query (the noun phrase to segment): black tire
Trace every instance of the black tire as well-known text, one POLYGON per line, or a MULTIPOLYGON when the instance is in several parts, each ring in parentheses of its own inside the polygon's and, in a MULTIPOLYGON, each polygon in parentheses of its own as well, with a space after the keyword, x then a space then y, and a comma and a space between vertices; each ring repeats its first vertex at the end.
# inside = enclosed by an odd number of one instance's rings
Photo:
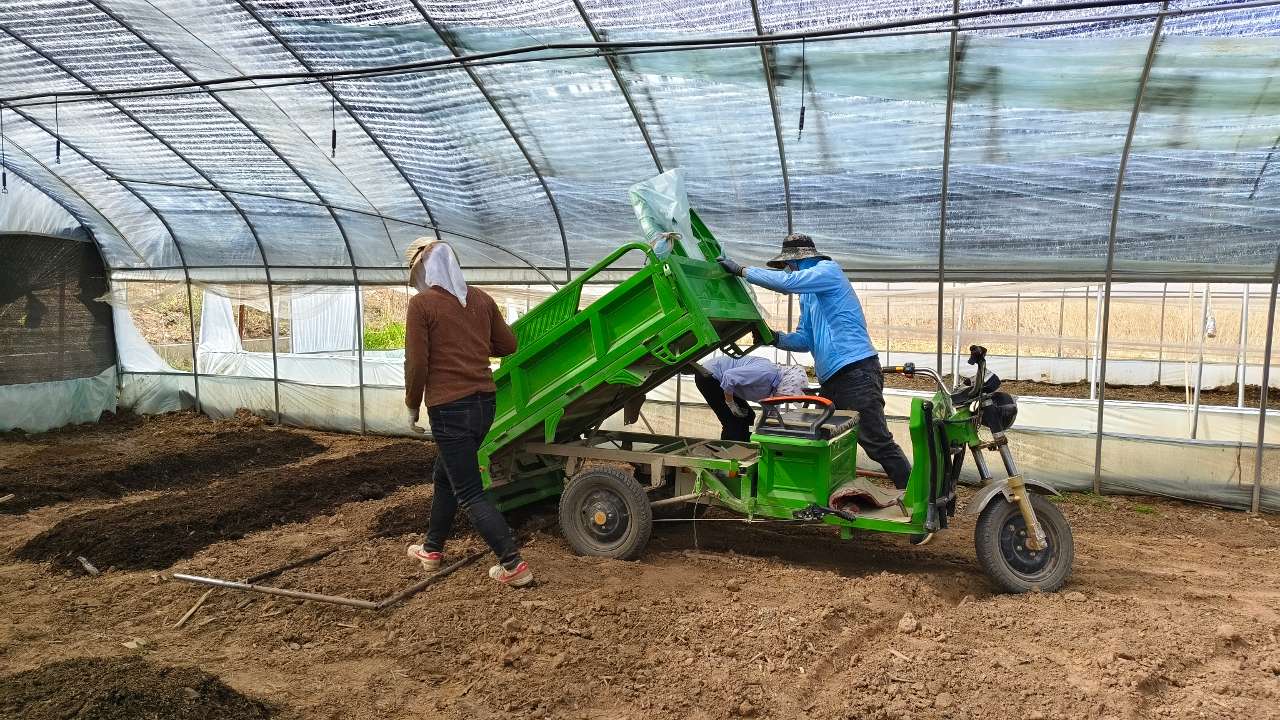
POLYGON ((1074 542, 1071 529, 1065 517, 1056 505, 1038 494, 1031 493, 1031 503, 1050 547, 1043 551, 1033 552, 1019 544, 1019 538, 1025 536, 1026 527, 1017 504, 1008 502, 999 494, 982 510, 975 528, 975 545, 979 562, 994 584, 1003 592, 1022 593, 1033 591, 1052 592, 1061 588, 1070 577, 1074 555, 1074 542))
POLYGON ((652 511, 645 489, 624 470, 609 466, 597 466, 579 472, 569 479, 559 502, 559 521, 563 535, 576 554, 633 560, 642 553, 649 540, 652 529, 652 511))

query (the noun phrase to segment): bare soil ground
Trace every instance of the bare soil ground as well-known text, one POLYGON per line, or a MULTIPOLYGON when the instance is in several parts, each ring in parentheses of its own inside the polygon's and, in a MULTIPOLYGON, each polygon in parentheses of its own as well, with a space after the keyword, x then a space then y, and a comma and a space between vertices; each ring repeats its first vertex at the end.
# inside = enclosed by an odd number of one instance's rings
MULTIPOLYGON (((1108 401, 1115 400, 1183 404, 1187 402, 1186 390, 1182 387, 1166 386, 1155 384, 1147 386, 1119 385, 1107 384, 1106 397, 1108 401)), ((1001 389, 1016 396, 1088 399, 1090 395, 1090 384, 1086 382, 1056 384, 1031 381, 1014 381, 1002 380, 1001 389)), ((1227 406, 1236 406, 1238 399, 1238 386, 1234 384, 1226 387, 1201 391, 1201 401, 1202 405, 1227 406)), ((885 379, 885 386, 905 389, 932 390, 936 386, 922 378, 908 378, 896 375, 887 375, 885 379)), ((1246 385, 1244 407, 1258 408, 1260 399, 1260 385, 1246 385)), ((1274 403, 1274 397, 1269 402, 1274 403)))
MULTIPOLYGON (((384 614, 218 590, 184 627, 173 626, 205 589, 171 579, 180 572, 240 579, 330 547, 334 554, 268 581, 278 586, 378 600, 424 577, 403 551, 425 524, 432 447, 426 443, 272 428, 245 419, 217 422, 182 414, 0 440, 0 465, 37 468, 50 487, 76 486, 77 478, 110 467, 100 448, 128 448, 118 467, 168 455, 185 457, 239 433, 266 446, 287 435, 308 438, 320 449, 291 461, 244 465, 241 454, 208 461, 205 474, 172 487, 69 497, 0 518, 0 718, 737 718, 1280 718, 1280 526, 1277 519, 1141 498, 1073 496, 1062 502, 1078 542, 1075 578, 1060 594, 996 596, 973 559, 972 521, 965 517, 926 547, 911 547, 905 539, 866 535, 844 543, 825 529, 775 524, 744 525, 713 511, 705 522, 660 524, 642 560, 625 562, 574 557, 554 528, 533 533, 525 549, 539 582, 525 592, 495 587, 477 562, 384 614), (62 558, 80 553, 107 571, 94 578, 62 558), (43 546, 38 538, 69 537, 77 542, 43 546), (83 457, 76 463, 37 462, 42 457, 83 457)), ((555 512, 549 503, 512 516, 519 533, 543 525, 555 512)), ((448 554, 458 557, 483 545, 462 524, 448 554)))

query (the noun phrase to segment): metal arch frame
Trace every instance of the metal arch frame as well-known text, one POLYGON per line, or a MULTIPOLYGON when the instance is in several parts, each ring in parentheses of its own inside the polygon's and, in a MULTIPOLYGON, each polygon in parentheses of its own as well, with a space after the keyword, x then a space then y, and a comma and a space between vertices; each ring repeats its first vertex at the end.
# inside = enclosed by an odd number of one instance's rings
POLYGON ((1271 365, 1275 330, 1275 322, 1277 307, 1277 296, 1280 292, 1280 247, 1278 250, 1270 286, 1267 320, 1267 332, 1265 340, 1259 403, 1259 423, 1256 446, 1254 468, 1254 478, 1251 501, 1251 512, 1257 515, 1260 511, 1262 480, 1262 470, 1264 462, 1264 448, 1271 365))
MULTIPOLYGON (((161 14, 164 18, 190 36, 206 48, 212 54, 234 69, 239 69, 235 61, 214 49, 197 34, 181 22, 163 10, 156 6, 153 0, 145 0, 152 8, 161 14)), ((377 211, 377 206, 369 200, 360 187, 348 177, 345 171, 321 151, 321 155, 363 200, 377 211)), ((280 112, 287 122, 303 136, 308 137, 291 115, 281 107, 277 101, 263 87, 262 94, 273 107, 280 112)), ((383 227, 394 256, 397 255, 389 227, 384 222, 383 227)), ((129 25, 129 31, 141 38, 140 34, 129 25)), ((226 108, 226 104, 222 102, 220 98, 215 98, 226 108)), ((175 61, 165 58, 171 63, 177 67, 175 61)), ((119 18, 115 20, 119 23, 124 24, 119 18)), ((178 69, 186 74, 185 70, 179 67, 178 69)), ((310 192, 317 193, 312 188, 310 192)), ((354 267, 354 259, 351 263, 354 267)))
MULTIPOLYGON (((199 167, 166 139, 152 129, 133 112, 122 106, 120 102, 108 97, 103 99, 146 134, 155 140, 209 184, 239 215, 253 239, 265 266, 266 262, 265 250, 259 234, 245 211, 220 185, 213 177, 199 167)), ((80 150, 68 143, 71 148, 120 185, 152 211, 170 234, 182 265, 187 286, 188 304, 193 362, 193 376, 197 412, 203 412, 199 389, 198 354, 194 324, 194 309, 189 268, 180 240, 161 212, 131 186, 80 150)), ((97 90, 94 84, 49 54, 9 28, 0 26, 2 31, 66 75, 89 90, 97 90)), ((31 117, 14 108, 30 122, 39 126, 31 117)), ((277 367, 273 342, 273 370, 277 367)), ((278 393, 275 411, 279 415, 278 393)), ((49 129, 41 127, 47 134, 49 129)))
MULTIPOLYGON (((759 48, 764 75, 767 88, 780 164, 783 186, 787 225, 787 234, 794 232, 794 220, 788 168, 782 132, 777 92, 769 59, 767 45, 761 44, 759 48)), ((758 7, 758 0, 750 0, 752 15, 757 35, 765 35, 758 7)), ((805 92, 802 86, 801 93, 805 92)))
MULTIPOLYGON (((112 268, 95 233, 84 222, 73 209, 44 190, 22 171, 6 163, 5 169, 14 171, 15 176, 56 204, 69 214, 85 230, 98 253, 107 277, 109 288, 112 268)), ((105 213, 76 189, 73 185, 61 176, 53 172, 20 144, 7 137, 5 141, 11 143, 14 148, 48 173, 53 178, 81 200, 89 208, 100 217, 123 239, 124 235, 105 213)), ((113 342, 113 348, 116 382, 117 402, 122 392, 123 375, 118 345, 113 342)), ((198 381, 195 386, 198 399, 198 381)), ((135 249, 135 254, 141 256, 135 249)))
MULTIPOLYGON (((215 92, 208 95, 247 130, 288 168, 313 195, 322 200, 323 196, 311 182, 269 141, 250 123, 215 92)), ((85 0, 90 4, 136 38, 191 81, 200 82, 197 78, 174 58, 111 10, 105 7, 102 0, 85 0)), ((263 269, 267 284, 272 331, 273 383, 276 407, 276 423, 281 421, 279 399, 279 377, 276 344, 276 331, 274 294, 270 270, 270 264, 264 254, 263 269)), ((363 327, 360 297, 360 282, 349 237, 336 212, 330 206, 326 208, 344 244, 351 267, 356 297, 356 324, 362 331, 363 327)), ((365 405, 363 373, 363 333, 358 331, 357 335, 360 424, 362 435, 366 430, 365 405)))
MULTIPOLYGON (((664 166, 657 152, 648 129, 641 116, 619 71, 616 60, 612 55, 606 53, 601 55, 608 66, 617 86, 627 105, 634 119, 657 169, 659 173, 664 172, 664 166)), ((601 43, 603 40, 582 4, 581 0, 572 0, 573 4, 588 30, 594 42, 601 43)))
MULTIPOLYGON (((74 186, 61 176, 53 172, 48 166, 41 162, 21 144, 6 136, 5 142, 11 145, 34 163, 47 172, 91 209, 100 217, 114 230, 123 237, 122 233, 112 220, 103 213, 101 209, 87 198, 74 186)), ((46 192, 26 174, 13 165, 6 163, 5 168, 13 172, 19 178, 32 187, 38 190, 74 218, 89 234, 102 259, 105 269, 109 273, 112 268, 96 236, 88 226, 77 216, 77 212, 65 203, 46 192)))
MULTIPOLYGON (((958 72, 957 63, 957 51, 959 31, 958 20, 953 22, 953 29, 950 33, 947 96, 946 101, 939 213, 939 237, 936 308, 937 312, 936 329, 936 366, 940 374, 942 370, 942 347, 944 335, 945 261, 945 244, 947 233, 947 219, 949 188, 949 172, 953 127, 955 89, 958 72)), ((953 13, 959 15, 959 0, 953 0, 953 13)), ((953 378, 958 376, 958 368, 952 367, 953 378)))
MULTIPOLYGON (((1156 17, 1147 53, 1141 73, 1118 168, 1113 200, 1108 239, 1101 312, 1098 374, 1097 378, 1098 396, 1095 436, 1095 453, 1093 473, 1093 490, 1097 495, 1102 493, 1101 472, 1105 395, 1111 297, 1113 280, 1119 215, 1127 167, 1148 83, 1160 43, 1165 15, 1161 14, 1156 17)), ((1168 0, 1162 0, 1161 13, 1168 9, 1168 0)))
MULTIPOLYGON (((318 200, 308 200, 255 191, 224 188, 220 192, 233 195, 242 195, 328 208, 342 212, 363 215, 397 223, 431 230, 438 235, 442 232, 446 235, 461 238, 504 253, 511 256, 539 274, 551 285, 559 288, 559 284, 543 273, 543 269, 528 260, 515 251, 479 237, 458 231, 453 231, 442 227, 382 214, 373 211, 333 204, 318 200)), ((118 177, 119 182, 129 185, 152 185, 160 187, 171 187, 210 192, 219 191, 214 188, 190 184, 167 181, 145 180, 140 178, 118 177)), ((274 265, 278 268, 298 267, 300 266, 274 265)), ((367 269, 369 266, 357 265, 357 269, 367 269)), ((325 267, 323 266, 303 266, 307 267, 325 267)))
MULTIPOLYGON (((53 132, 46 126, 21 109, 9 108, 33 126, 61 142, 122 189, 140 202, 162 225, 172 241, 184 274, 188 308, 189 331, 193 368, 191 373, 196 410, 203 411, 199 385, 198 358, 194 320, 194 308, 189 271, 183 248, 167 219, 151 202, 125 183, 116 175, 84 151, 76 144, 53 132)), ((6 27, 0 29, 53 64, 86 87, 91 87, 74 74, 67 71, 6 27)), ((129 243, 125 234, 96 207, 90 204, 109 223, 140 260, 146 261, 141 253, 129 243)), ((87 199, 60 175, 41 164, 52 175, 88 203, 87 199)), ((110 276, 111 268, 101 247, 97 245, 99 253, 110 276)), ((21 151, 34 161, 39 162, 24 147, 21 151)), ((96 236, 94 241, 97 246, 96 236)))
MULTIPOLYGON (((437 222, 431 209, 421 191, 410 178, 400 163, 390 152, 376 135, 337 92, 332 82, 321 80, 319 84, 329 93, 331 97, 371 141, 397 172, 420 203, 430 225, 435 226, 437 222)), ((316 72, 308 61, 247 0, 233 0, 246 12, 284 49, 308 72, 316 72)), ((442 240, 439 230, 432 227, 437 240, 442 240)), ((377 210, 377 206, 370 202, 370 206, 377 210)), ((390 240, 390 233, 388 228, 388 236, 390 240)))
POLYGON ((544 191, 554 215, 561 238, 564 251, 566 283, 572 280, 570 252, 563 220, 558 206, 545 178, 517 133, 469 63, 461 59, 463 56, 442 30, 440 26, 429 14, 419 0, 409 0, 411 4, 428 24, 455 58, 460 59, 460 64, 476 88, 482 95, 519 149, 544 191))

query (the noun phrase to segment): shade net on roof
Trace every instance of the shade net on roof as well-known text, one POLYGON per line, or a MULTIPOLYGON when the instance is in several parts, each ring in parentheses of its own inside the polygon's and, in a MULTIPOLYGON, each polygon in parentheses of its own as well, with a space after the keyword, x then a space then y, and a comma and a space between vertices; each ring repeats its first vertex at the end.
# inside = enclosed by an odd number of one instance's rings
POLYGON ((1206 3, 1149 4, 1048 11, 1039 3, 964 0, 960 11, 1021 7, 1018 15, 964 18, 954 41, 947 21, 772 45, 624 48, 607 57, 596 50, 536 49, 563 43, 696 40, 852 28, 952 12, 952 2, 814 2, 751 0, 642 4, 595 0, 531 0, 522 3, 256 0, 9 0, 0 7, 0 71, 6 170, 47 194, 92 232, 114 276, 226 282, 403 282, 403 248, 420 234, 447 238, 476 278, 503 281, 561 280, 638 235, 626 188, 662 170, 684 168, 692 205, 727 247, 746 261, 763 261, 789 230, 805 232, 856 277, 909 279, 935 276, 943 236, 947 271, 977 278, 1102 276, 1114 222, 1116 273, 1129 278, 1270 278, 1280 234, 1280 9, 1264 3, 1225 5, 1205 14, 1206 3), (18 96, 99 91, 267 74, 335 73, 519 48, 531 52, 411 72, 293 82, 264 80, 255 88, 14 100, 18 96), (1131 125, 1131 149, 1117 213, 1113 211, 1118 172, 1131 125))

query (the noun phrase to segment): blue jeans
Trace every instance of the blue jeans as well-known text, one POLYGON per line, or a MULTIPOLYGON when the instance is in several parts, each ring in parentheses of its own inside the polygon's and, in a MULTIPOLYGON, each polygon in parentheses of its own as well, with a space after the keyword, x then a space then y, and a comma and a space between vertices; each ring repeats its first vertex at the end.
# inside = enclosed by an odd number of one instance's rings
POLYGON ((495 396, 491 393, 477 393, 458 400, 427 408, 430 427, 439 452, 433 470, 434 491, 429 525, 424 544, 426 551, 443 551, 444 544, 452 529, 455 516, 459 505, 467 514, 472 524, 507 569, 514 569, 521 560, 511 529, 501 513, 484 492, 477 453, 494 420, 495 396))

